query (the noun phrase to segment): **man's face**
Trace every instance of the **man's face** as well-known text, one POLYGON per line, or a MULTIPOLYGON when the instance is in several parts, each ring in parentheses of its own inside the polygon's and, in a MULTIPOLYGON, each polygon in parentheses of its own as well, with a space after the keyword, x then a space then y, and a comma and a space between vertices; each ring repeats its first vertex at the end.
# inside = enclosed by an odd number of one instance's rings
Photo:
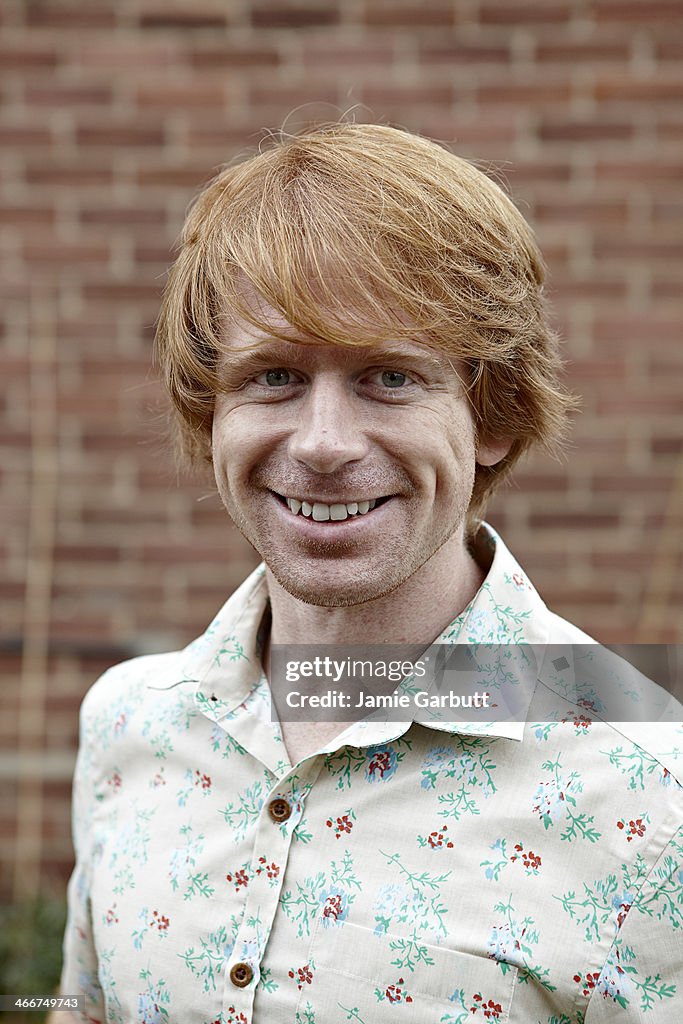
MULTIPOLYGON (((226 391, 217 396, 213 427, 213 461, 218 490, 235 524, 259 553, 278 582, 289 593, 308 604, 344 607, 364 603, 392 592, 432 559, 452 559, 452 551, 464 553, 464 527, 476 466, 474 421, 461 382, 447 358, 417 341, 359 348, 306 344, 272 338, 245 324, 229 328, 223 370, 226 391)), ((488 449, 479 451, 479 461, 497 461, 488 449)))

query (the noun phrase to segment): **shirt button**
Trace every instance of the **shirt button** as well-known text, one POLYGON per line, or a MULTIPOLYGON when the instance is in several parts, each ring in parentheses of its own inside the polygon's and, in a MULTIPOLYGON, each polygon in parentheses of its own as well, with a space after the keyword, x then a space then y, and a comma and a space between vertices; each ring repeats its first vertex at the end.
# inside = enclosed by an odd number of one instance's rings
POLYGON ((283 798, 276 798, 270 802, 268 809, 269 814, 272 820, 277 823, 281 823, 287 820, 291 814, 291 807, 288 801, 283 798))
POLYGON ((233 965, 230 971, 230 980, 237 988, 243 988, 250 984, 253 977, 253 971, 250 965, 246 963, 240 962, 233 965))

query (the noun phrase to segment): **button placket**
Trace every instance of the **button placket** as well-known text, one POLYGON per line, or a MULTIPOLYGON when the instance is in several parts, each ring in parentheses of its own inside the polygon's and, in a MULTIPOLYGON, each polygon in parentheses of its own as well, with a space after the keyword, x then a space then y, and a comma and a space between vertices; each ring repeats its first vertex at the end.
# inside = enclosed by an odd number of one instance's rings
POLYGON ((293 771, 277 782, 263 803, 256 828, 250 868, 250 875, 242 921, 233 949, 233 955, 239 957, 226 979, 224 991, 225 1007, 234 1006, 237 1011, 251 1017, 255 992, 260 976, 260 967, 278 907, 285 872, 295 830, 303 815, 305 799, 322 767, 323 758, 319 757, 318 764, 311 764, 312 772, 301 774, 293 771), (231 971, 240 964, 245 964, 252 970, 252 978, 241 987, 232 981, 231 971), (270 877, 260 861, 262 856, 279 867, 276 879, 270 877), (239 955, 243 949, 257 950, 254 959, 248 963, 239 955), (257 920, 260 926, 253 926, 257 920), (256 984, 250 983, 256 977, 256 984))

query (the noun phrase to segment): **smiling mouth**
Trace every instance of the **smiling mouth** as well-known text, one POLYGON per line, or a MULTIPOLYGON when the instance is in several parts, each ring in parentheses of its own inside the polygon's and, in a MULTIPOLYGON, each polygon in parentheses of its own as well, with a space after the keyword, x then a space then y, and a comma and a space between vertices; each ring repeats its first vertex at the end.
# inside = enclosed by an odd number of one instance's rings
POLYGON ((391 495, 370 499, 361 499, 346 503, 328 503, 285 496, 273 491, 273 493, 278 499, 293 515, 306 517, 318 522, 342 522, 355 517, 361 518, 376 508, 388 501, 391 495))

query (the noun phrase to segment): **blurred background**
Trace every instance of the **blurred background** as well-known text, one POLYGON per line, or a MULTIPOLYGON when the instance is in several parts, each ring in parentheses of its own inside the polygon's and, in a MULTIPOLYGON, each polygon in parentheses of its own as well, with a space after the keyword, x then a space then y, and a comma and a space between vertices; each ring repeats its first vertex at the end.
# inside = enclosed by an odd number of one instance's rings
POLYGON ((683 3, 675 0, 192 0, 4 0, 0 9, 0 251, 2 259, 0 454, 3 571, 0 595, 0 992, 44 991, 59 970, 63 893, 72 864, 69 807, 79 704, 90 683, 110 664, 138 653, 181 647, 200 631, 257 560, 229 523, 208 479, 178 479, 166 439, 165 404, 151 366, 153 327, 164 279, 189 200, 222 164, 254 150, 266 130, 349 116, 403 126, 448 143, 461 156, 477 159, 509 190, 536 230, 550 269, 550 291, 563 336, 570 383, 584 397, 565 462, 531 457, 491 508, 489 516, 552 607, 605 643, 674 643, 683 641, 681 563, 683 496, 681 293, 683 245, 683 3))

